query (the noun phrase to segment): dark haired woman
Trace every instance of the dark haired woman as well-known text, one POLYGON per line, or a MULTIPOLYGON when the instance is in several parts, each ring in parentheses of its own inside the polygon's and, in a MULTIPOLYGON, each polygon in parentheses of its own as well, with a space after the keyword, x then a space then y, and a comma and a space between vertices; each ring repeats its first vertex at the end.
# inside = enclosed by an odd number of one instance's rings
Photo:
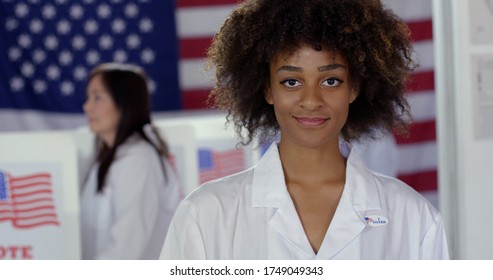
POLYGON ((87 99, 83 106, 91 131, 96 135, 99 147, 96 159, 84 184, 81 201, 82 255, 83 259, 157 259, 161 248, 172 216, 181 198, 181 190, 176 176, 168 161, 168 147, 151 124, 150 113, 150 97, 148 91, 146 74, 139 66, 115 63, 108 63, 97 66, 90 74, 87 87, 87 99))
POLYGON ((280 141, 272 145, 255 167, 234 175, 207 183, 190 194, 177 208, 160 257, 168 259, 446 259, 448 252, 442 218, 436 209, 418 193, 401 181, 370 171, 348 142, 359 138, 372 137, 375 131, 406 131, 409 109, 403 96, 409 72, 413 69, 411 42, 407 25, 376 0, 247 0, 232 12, 216 35, 208 54, 208 60, 215 71, 216 84, 211 96, 217 107, 229 111, 228 119, 234 123, 238 132, 243 129, 248 132, 242 143, 248 143, 254 138, 280 134, 280 141))

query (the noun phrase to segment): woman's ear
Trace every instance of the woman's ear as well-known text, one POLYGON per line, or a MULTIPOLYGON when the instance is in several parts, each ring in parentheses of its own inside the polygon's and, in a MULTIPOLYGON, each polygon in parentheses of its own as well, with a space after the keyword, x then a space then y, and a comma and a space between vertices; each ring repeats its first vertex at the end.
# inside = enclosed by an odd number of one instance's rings
POLYGON ((270 87, 266 87, 264 91, 264 96, 267 103, 273 105, 273 98, 272 93, 270 87))
POLYGON ((358 89, 353 87, 351 90, 350 97, 350 104, 357 98, 359 94, 359 90, 358 89))

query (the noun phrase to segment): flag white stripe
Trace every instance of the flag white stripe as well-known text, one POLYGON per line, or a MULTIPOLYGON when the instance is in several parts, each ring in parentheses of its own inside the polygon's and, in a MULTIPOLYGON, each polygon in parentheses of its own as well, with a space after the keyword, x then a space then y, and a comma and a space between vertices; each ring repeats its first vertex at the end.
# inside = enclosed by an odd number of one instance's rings
POLYGON ((389 8, 397 12, 395 13, 404 20, 407 21, 414 21, 430 19, 432 18, 432 5, 431 0, 414 0, 410 1, 400 0, 382 0, 383 3, 389 8))
POLYGON ((177 33, 179 38, 208 37, 212 37, 218 30, 220 26, 234 7, 236 5, 220 5, 222 6, 204 7, 184 8, 180 8, 176 10, 177 33))
POLYGON ((434 141, 430 142, 423 142, 414 144, 410 144, 400 145, 397 150, 399 160, 398 164, 397 173, 403 175, 424 171, 437 169, 437 143, 434 141))
POLYGON ((436 112, 435 103, 436 103, 435 94, 433 91, 422 91, 420 92, 416 92, 407 95, 407 99, 409 103, 411 109, 411 113, 414 122, 421 122, 426 121, 435 120, 436 116, 436 112))
POLYGON ((414 71, 420 72, 418 71, 432 71, 434 68, 434 56, 433 41, 431 40, 426 40, 424 41, 420 41, 416 42, 413 44, 415 52, 414 56, 415 60, 419 63, 419 67, 414 71))
POLYGON ((188 59, 180 60, 179 65, 179 75, 180 79, 179 83, 182 90, 201 89, 206 89, 212 86, 211 78, 211 74, 204 71, 204 61, 203 57, 198 59, 188 59))

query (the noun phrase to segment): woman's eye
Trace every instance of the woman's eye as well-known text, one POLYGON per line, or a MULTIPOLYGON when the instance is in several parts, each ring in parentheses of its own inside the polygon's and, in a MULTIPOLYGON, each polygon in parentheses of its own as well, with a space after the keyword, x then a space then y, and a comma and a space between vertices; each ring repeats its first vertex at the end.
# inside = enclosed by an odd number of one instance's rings
POLYGON ((101 97, 98 95, 94 95, 92 98, 93 102, 97 102, 101 100, 101 97))
POLYGON ((281 81, 281 84, 288 87, 292 88, 293 87, 299 86, 301 83, 298 81, 294 79, 288 79, 281 81))
POLYGON ((331 87, 334 87, 342 83, 342 81, 338 79, 332 78, 328 79, 323 82, 323 85, 331 87))

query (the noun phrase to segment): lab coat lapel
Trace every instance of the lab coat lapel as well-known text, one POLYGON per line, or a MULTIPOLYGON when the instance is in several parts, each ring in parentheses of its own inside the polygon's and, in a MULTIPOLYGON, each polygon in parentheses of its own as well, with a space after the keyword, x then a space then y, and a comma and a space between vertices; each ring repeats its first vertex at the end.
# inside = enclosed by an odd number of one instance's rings
POLYGON ((350 198, 345 189, 339 203, 326 235, 317 255, 317 259, 331 259, 339 252, 355 239, 363 230, 367 225, 354 209, 350 198))
POLYGON ((273 208, 272 216, 268 217, 268 223, 283 239, 287 243, 294 247, 307 258, 313 259, 315 254, 309 243, 293 203, 287 190, 278 151, 277 144, 274 142, 254 169, 254 176, 252 184, 252 207, 266 207, 273 208))
POLYGON ((320 249, 317 255, 317 259, 332 259, 349 244, 358 237, 367 225, 362 214, 369 210, 374 210, 381 209, 380 199, 378 193, 378 188, 374 180, 373 176, 355 150, 351 150, 350 144, 342 143, 341 152, 345 151, 350 154, 347 156, 346 179, 344 190, 333 218, 320 249))
POLYGON ((315 253, 312 248, 304 231, 304 229, 299 218, 293 203, 291 199, 286 199, 284 204, 279 207, 270 220, 269 225, 276 230, 277 233, 285 240, 293 246, 297 248, 299 252, 306 256, 307 258, 311 259, 315 258, 315 253))

